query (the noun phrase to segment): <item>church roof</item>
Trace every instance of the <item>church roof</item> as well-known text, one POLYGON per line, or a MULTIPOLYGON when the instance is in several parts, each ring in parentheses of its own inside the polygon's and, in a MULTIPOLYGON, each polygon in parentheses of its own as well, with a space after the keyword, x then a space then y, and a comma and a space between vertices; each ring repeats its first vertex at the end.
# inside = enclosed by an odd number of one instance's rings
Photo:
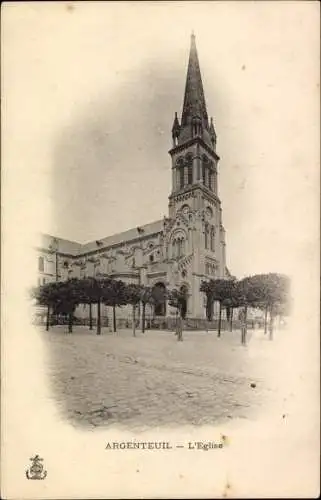
POLYGON ((75 256, 77 256, 96 251, 100 248, 106 248, 135 240, 141 240, 154 234, 160 233, 163 228, 163 219, 133 228, 123 232, 119 233, 97 240, 82 244, 46 234, 42 234, 39 242, 37 246, 43 248, 50 250, 58 250, 59 253, 63 253, 75 256))
POLYGON ((161 232, 163 228, 163 219, 140 226, 136 227, 120 233, 115 234, 99 240, 94 241, 81 245, 81 254, 91 252, 96 250, 101 247, 109 247, 127 242, 138 239, 143 239, 153 234, 161 232))
POLYGON ((79 253, 82 246, 80 243, 53 236, 51 235, 42 233, 39 237, 38 244, 37 246, 43 248, 51 250, 58 250, 58 252, 66 254, 75 255, 79 253))

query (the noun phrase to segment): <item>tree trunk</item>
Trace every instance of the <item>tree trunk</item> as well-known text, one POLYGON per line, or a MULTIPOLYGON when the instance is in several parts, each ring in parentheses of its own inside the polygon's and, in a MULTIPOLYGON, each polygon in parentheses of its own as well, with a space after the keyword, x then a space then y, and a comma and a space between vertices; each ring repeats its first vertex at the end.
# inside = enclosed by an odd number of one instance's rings
POLYGON ((144 301, 142 304, 142 333, 145 333, 145 322, 146 308, 146 304, 144 301))
POLYGON ((137 305, 133 304, 132 321, 133 336, 135 337, 136 335, 136 306, 137 305))
POLYGON ((209 309, 210 307, 209 314, 209 324, 210 322, 209 327, 212 322, 213 322, 214 312, 214 302, 213 298, 210 298, 209 309))
POLYGON ((47 308, 46 323, 46 331, 49 331, 50 321, 50 305, 48 305, 47 308))
POLYGON ((70 312, 68 316, 68 333, 72 333, 73 323, 73 312, 70 312))
POLYGON ((221 335, 221 323, 222 311, 221 300, 219 303, 219 314, 218 331, 218 335, 216 336, 220 337, 221 335))
POLYGON ((100 298, 97 303, 97 335, 100 335, 101 333, 101 303, 100 298))
POLYGON ((273 340, 273 336, 274 322, 274 315, 273 308, 271 308, 270 313, 269 331, 269 340, 273 340))
POLYGON ((267 320, 268 310, 268 306, 266 306, 265 309, 264 325, 264 334, 267 334, 267 320))
POLYGON ((213 301, 209 296, 207 299, 206 308, 206 313, 207 319, 210 323, 213 319, 213 301))
POLYGON ((182 319, 180 314, 178 317, 178 329, 177 338, 178 336, 177 340, 179 341, 183 341, 182 323, 182 319))
POLYGON ((246 345, 247 326, 247 306, 244 307, 243 315, 242 326, 241 324, 242 332, 242 344, 245 345, 246 345))
POLYGON ((175 325, 175 335, 178 335, 179 328, 178 321, 178 308, 176 308, 176 312, 175 325))
POLYGON ((92 304, 90 301, 89 306, 89 329, 92 330, 93 328, 93 323, 92 308, 92 304))
POLYGON ((233 315, 234 309, 232 306, 230 313, 230 332, 234 331, 233 330, 233 315))
POLYGON ((206 318, 208 322, 210 319, 210 313, 209 304, 209 300, 207 297, 206 302, 206 318))
POLYGON ((114 334, 117 330, 116 325, 116 307, 117 306, 113 305, 113 328, 114 334))

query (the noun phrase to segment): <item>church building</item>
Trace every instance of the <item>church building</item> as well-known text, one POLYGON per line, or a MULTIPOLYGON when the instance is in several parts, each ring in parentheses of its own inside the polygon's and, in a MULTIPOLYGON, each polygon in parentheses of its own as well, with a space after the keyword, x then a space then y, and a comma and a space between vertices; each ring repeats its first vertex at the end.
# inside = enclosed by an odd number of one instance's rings
MULTIPOLYGON (((83 244, 43 234, 41 245, 37 248, 38 258, 38 284, 75 277, 96 276, 109 276, 130 283, 161 287, 168 289, 184 289, 187 293, 187 319, 196 327, 201 325, 205 319, 205 298, 200 291, 200 282, 212 278, 229 278, 229 273, 226 267, 226 254, 225 231, 223 226, 221 203, 218 194, 218 167, 219 157, 216 151, 217 138, 213 120, 208 116, 194 34, 192 33, 182 113, 180 118, 175 114, 171 131, 172 146, 169 152, 171 160, 171 192, 169 193, 168 216, 145 225, 89 243, 83 244)), ((175 316, 175 310, 165 303, 154 312, 154 316, 164 322, 175 316)), ((128 321, 131 317, 131 309, 127 306, 119 309, 117 316, 119 320, 128 321)), ((84 316, 89 315, 84 306, 79 306, 75 315, 84 316)), ((110 313, 107 307, 101 311, 107 317, 110 313)))

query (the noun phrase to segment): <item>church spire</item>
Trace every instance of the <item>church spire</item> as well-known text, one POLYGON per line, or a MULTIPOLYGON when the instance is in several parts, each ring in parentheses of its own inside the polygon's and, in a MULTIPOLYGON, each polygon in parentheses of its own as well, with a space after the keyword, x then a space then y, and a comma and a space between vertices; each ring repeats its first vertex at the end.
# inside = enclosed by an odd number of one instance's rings
POLYGON ((208 129, 208 119, 201 75, 197 51, 194 33, 192 31, 188 66, 183 107, 182 118, 181 123, 182 127, 186 126, 192 123, 193 118, 201 119, 203 127, 204 128, 208 129))
POLYGON ((194 33, 192 33, 186 81, 181 123, 175 118, 172 132, 173 146, 180 146, 195 138, 201 138, 211 149, 215 143, 211 137, 207 111, 199 63, 194 33))

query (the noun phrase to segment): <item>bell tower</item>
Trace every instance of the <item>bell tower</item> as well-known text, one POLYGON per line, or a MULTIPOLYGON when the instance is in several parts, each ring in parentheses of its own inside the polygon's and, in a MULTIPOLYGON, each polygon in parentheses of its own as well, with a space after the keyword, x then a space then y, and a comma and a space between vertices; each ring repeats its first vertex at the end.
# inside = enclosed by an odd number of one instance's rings
POLYGON ((212 117, 209 122, 208 116, 194 34, 192 34, 184 96, 183 108, 180 123, 176 112, 172 128, 172 148, 169 152, 172 160, 172 189, 169 199, 169 216, 174 217, 176 212, 180 209, 182 199, 186 200, 190 198, 194 210, 202 208, 201 198, 205 196, 210 199, 212 203, 219 202, 217 190, 217 167, 219 158, 216 152, 216 134, 212 117), (193 200, 198 199, 198 204, 193 200))
MULTIPOLYGON (((225 232, 222 222, 222 213, 221 204, 218 193, 218 167, 219 157, 216 151, 217 138, 213 118, 208 117, 194 33, 192 34, 190 48, 182 113, 181 118, 175 113, 172 129, 172 147, 169 152, 172 164, 172 186, 169 198, 169 214, 171 233, 168 237, 169 253, 174 259, 182 253, 175 250, 176 232, 185 231, 183 235, 186 251, 190 257, 190 264, 187 268, 186 279, 193 299, 188 314, 195 318, 204 318, 204 306, 200 292, 201 281, 213 278, 222 278, 226 276, 225 255, 225 232)), ((178 266, 182 261, 178 257, 178 266)))

